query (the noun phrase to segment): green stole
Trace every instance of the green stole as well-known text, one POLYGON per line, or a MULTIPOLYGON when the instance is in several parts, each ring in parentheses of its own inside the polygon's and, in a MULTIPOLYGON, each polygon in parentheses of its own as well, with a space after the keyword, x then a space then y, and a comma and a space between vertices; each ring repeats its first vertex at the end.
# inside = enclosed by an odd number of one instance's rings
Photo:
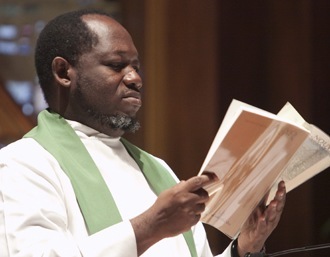
MULTIPOLYGON (((96 165, 78 136, 69 124, 58 114, 45 110, 38 115, 38 125, 23 137, 30 137, 34 139, 56 158, 61 167, 70 179, 89 234, 95 233, 103 229, 122 221, 121 216, 112 195, 107 186, 96 165)), ((173 186, 176 182, 171 175, 154 157, 130 143, 122 137, 121 141, 129 153, 136 162, 143 173, 150 186, 158 196, 164 190, 173 186)), ((190 251, 192 257, 198 257, 191 230, 183 234, 190 251)))

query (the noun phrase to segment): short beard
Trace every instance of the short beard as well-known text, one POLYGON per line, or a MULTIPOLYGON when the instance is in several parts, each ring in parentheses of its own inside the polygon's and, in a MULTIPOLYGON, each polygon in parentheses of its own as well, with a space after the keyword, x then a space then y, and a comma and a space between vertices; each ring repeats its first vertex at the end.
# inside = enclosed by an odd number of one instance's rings
POLYGON ((90 117, 91 117, 100 124, 104 127, 110 127, 111 129, 118 130, 122 130, 126 132, 130 132, 133 133, 137 131, 140 127, 140 124, 135 118, 122 114, 107 115, 100 113, 98 113, 90 109, 86 110, 90 117))

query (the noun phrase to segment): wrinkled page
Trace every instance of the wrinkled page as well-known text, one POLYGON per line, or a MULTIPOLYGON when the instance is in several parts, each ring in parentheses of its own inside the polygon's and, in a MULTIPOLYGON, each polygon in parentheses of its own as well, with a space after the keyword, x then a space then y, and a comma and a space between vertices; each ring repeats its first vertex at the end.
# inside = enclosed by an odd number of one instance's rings
MULTIPOLYGON (((280 112, 278 115, 298 122, 310 130, 310 134, 307 140, 301 146, 288 164, 280 178, 280 180, 285 180, 287 191, 288 192, 310 179, 330 166, 330 137, 317 127, 304 121, 297 111, 288 103, 280 112)), ((268 201, 272 200, 276 192, 277 184, 276 182, 270 193, 268 201)))

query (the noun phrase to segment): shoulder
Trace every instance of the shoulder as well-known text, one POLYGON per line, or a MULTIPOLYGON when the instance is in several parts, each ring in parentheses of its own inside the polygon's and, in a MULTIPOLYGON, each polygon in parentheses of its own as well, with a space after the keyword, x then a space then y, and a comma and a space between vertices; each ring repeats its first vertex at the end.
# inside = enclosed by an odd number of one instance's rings
POLYGON ((27 162, 31 162, 35 160, 41 161, 43 158, 40 157, 45 157, 50 158, 51 156, 42 146, 33 139, 31 138, 22 138, 0 149, 0 160, 3 161, 10 161, 27 162))
POLYGON ((16 141, 4 147, 0 151, 0 164, 1 172, 2 176, 9 176, 11 177, 16 176, 16 178, 42 178, 48 181, 58 181, 58 178, 61 171, 61 168, 56 159, 39 144, 34 139, 30 138, 24 138, 16 141))

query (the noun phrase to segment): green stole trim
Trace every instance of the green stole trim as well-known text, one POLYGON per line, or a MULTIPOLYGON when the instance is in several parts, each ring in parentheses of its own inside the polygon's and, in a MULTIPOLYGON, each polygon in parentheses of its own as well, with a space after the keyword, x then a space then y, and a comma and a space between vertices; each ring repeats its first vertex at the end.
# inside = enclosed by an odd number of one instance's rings
MULTIPOLYGON (((112 195, 107 186, 96 165, 78 136, 69 124, 58 114, 43 110, 38 116, 38 125, 23 137, 30 137, 34 139, 56 158, 61 167, 70 179, 89 234, 95 233, 103 229, 122 221, 121 216, 112 195)), ((147 180, 150 186, 157 195, 166 189, 176 184, 176 182, 166 169, 154 157, 130 143, 122 137, 121 141, 129 153, 136 162, 147 180)), ((191 230, 183 233, 192 257, 197 257, 196 249, 191 230)))

